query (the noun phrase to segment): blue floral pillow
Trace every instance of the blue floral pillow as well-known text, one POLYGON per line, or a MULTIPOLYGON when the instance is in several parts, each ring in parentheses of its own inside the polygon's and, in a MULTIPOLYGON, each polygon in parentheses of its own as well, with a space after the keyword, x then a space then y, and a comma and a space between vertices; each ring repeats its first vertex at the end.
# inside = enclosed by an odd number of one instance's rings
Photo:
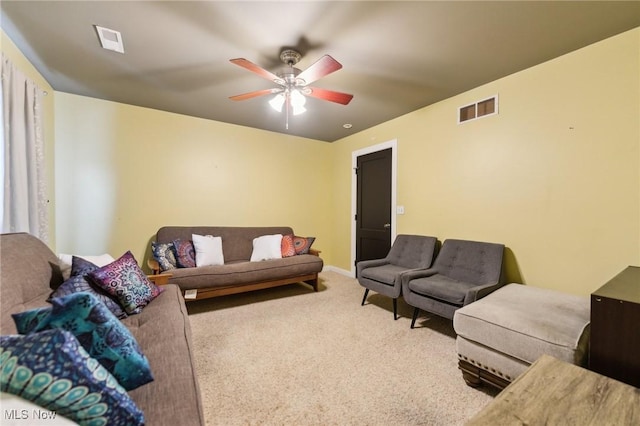
POLYGON ((119 303, 104 291, 93 286, 86 278, 87 274, 100 268, 91 262, 80 257, 72 256, 72 266, 70 278, 67 280, 50 295, 49 300, 79 292, 90 292, 106 305, 107 308, 116 316, 121 319, 128 316, 119 303))
POLYGON ((117 380, 98 362, 89 356, 70 332, 57 329, 23 336, 17 335, 0 336, 0 390, 19 396, 55 413, 68 418, 82 425, 123 425, 144 425, 144 415, 117 380))
POLYGON ((143 308, 164 290, 150 281, 138 265, 136 260, 131 252, 127 251, 126 253, 115 261, 88 274, 89 279, 96 285, 117 299, 127 314, 136 314, 141 312, 143 308))
POLYGON ((153 257, 158 261, 158 263, 163 272, 164 271, 176 269, 177 265, 177 261, 175 256, 173 243, 163 243, 151 242, 153 257))
POLYGON ((81 292, 50 300, 53 306, 36 309, 12 315, 17 329, 20 334, 28 334, 50 329, 63 329, 73 334, 84 349, 110 372, 126 390, 134 389, 153 380, 153 376, 147 359, 142 352, 136 340, 126 327, 97 299, 91 293, 81 292))

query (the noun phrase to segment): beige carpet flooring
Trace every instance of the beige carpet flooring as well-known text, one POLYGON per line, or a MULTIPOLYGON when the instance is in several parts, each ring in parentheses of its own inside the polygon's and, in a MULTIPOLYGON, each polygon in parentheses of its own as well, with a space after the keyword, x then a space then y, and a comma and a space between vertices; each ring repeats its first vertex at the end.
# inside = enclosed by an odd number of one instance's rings
POLYGON ((332 271, 321 273, 320 291, 315 294, 309 286, 302 284, 189 303, 189 309, 195 348, 195 357, 207 425, 461 425, 491 401, 496 391, 472 389, 465 384, 457 367, 454 331, 450 320, 425 314, 419 319, 414 330, 410 329, 412 308, 399 299, 399 320, 393 321, 391 300, 371 291, 366 306, 360 306, 363 290, 354 279, 332 271))

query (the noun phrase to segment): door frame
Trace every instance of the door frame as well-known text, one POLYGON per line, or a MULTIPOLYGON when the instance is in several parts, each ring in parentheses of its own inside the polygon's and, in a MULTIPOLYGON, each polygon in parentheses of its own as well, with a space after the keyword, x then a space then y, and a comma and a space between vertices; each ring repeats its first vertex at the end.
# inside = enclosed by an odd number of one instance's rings
POLYGON ((392 153, 391 164, 391 237, 391 244, 396 236, 396 219, 397 191, 397 139, 396 139, 374 145, 352 152, 352 184, 351 192, 352 196, 351 203, 351 248, 350 273, 354 278, 356 274, 355 268, 356 248, 356 223, 355 216, 357 212, 357 174, 355 173, 358 157, 376 152, 385 150, 390 148, 392 153))

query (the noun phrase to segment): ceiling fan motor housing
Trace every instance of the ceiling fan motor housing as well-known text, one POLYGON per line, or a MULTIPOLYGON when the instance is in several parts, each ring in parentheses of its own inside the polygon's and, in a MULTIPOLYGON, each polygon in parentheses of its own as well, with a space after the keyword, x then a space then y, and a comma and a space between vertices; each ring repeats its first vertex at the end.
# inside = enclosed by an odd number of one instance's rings
POLYGON ((295 50, 285 49, 280 53, 280 59, 287 65, 280 70, 280 71, 276 73, 282 81, 276 81, 277 84, 285 85, 289 88, 296 86, 301 86, 306 85, 304 81, 296 78, 301 72, 301 70, 293 66, 298 63, 301 58, 301 54, 295 50))
POLYGON ((286 64, 290 66, 292 66, 296 64, 300 61, 301 57, 300 53, 294 50, 290 49, 286 49, 282 51, 280 55, 280 59, 286 64))

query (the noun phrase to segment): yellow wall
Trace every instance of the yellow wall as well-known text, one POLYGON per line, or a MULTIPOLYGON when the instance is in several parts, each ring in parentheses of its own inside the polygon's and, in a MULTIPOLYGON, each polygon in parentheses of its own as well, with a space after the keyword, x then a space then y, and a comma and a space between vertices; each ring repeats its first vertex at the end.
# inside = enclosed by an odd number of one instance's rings
MULTIPOLYGON (((351 152, 387 140, 398 139, 398 204, 405 206, 405 214, 397 216, 397 233, 420 233, 445 238, 458 238, 505 243, 507 249, 507 276, 510 280, 587 295, 631 263, 640 266, 640 28, 491 83, 351 136, 334 144, 333 157, 334 226, 337 235, 349 235, 351 224, 351 152), (499 114, 459 125, 456 121, 457 107, 499 94, 499 114)), ((350 248, 336 237, 331 247, 334 265, 350 270, 350 248)))
POLYGON ((47 193, 49 201, 48 217, 49 223, 49 245, 54 248, 56 244, 55 213, 55 188, 54 171, 55 150, 54 127, 55 114, 54 111, 54 93, 50 85, 20 51, 9 37, 0 28, 0 49, 13 63, 18 68, 28 77, 34 81, 47 95, 42 97, 42 111, 44 123, 43 128, 43 132, 47 179, 47 193))
POLYGON ((330 144, 149 109, 62 93, 56 95, 58 246, 60 252, 94 254, 108 252, 116 256, 130 249, 140 262, 148 256, 149 242, 159 227, 166 225, 291 226, 298 235, 318 237, 313 248, 323 249, 331 239, 329 219, 326 214, 330 190, 330 144))
MULTIPOLYGON (((324 264, 351 270, 351 160, 353 151, 395 139, 398 147, 398 204, 405 206, 406 214, 397 217, 397 233, 426 233, 443 239, 456 238, 501 242, 507 246, 507 279, 586 295, 629 264, 640 265, 640 28, 491 83, 331 144, 62 93, 55 93, 56 234, 58 251, 89 254, 108 252, 116 256, 130 248, 139 260, 148 256, 149 240, 161 225, 291 225, 298 233, 319 237, 315 247, 323 250, 324 264), (498 93, 500 114, 457 126, 457 107, 498 93)), ((52 158, 53 131, 49 122, 47 134, 48 154, 52 158)), ((6 47, 4 34, 2 50, 25 60, 13 46, 6 47)), ((53 106, 48 106, 49 120, 53 120, 53 106)), ((47 102, 54 102, 51 91, 47 102)))

